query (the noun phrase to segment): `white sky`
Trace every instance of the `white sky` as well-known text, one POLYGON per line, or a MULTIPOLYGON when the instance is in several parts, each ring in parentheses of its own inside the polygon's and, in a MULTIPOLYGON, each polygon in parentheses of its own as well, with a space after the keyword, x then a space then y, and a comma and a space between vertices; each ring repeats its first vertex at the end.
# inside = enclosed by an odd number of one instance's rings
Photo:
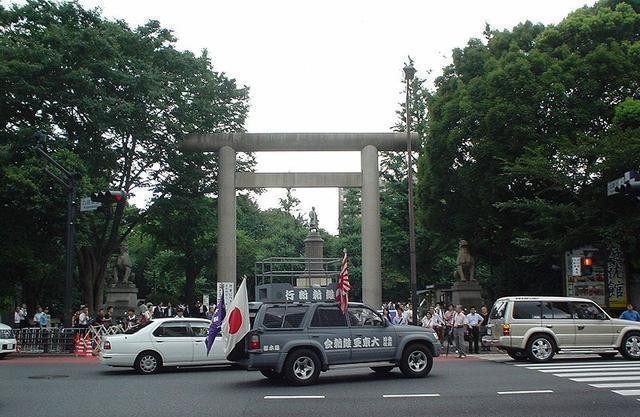
MULTIPOLYGON (((133 27, 155 18, 176 34, 179 48, 198 52, 206 47, 213 60, 214 68, 250 87, 250 112, 246 127, 248 132, 388 132, 395 121, 395 112, 403 99, 402 66, 410 54, 421 77, 435 78, 450 61, 452 48, 464 46, 471 37, 481 37, 487 22, 495 29, 509 29, 526 20, 548 24, 558 22, 571 11, 584 5, 592 5, 595 0, 451 0, 447 1, 415 0, 380 1, 376 0, 229 0, 225 1, 165 0, 80 0, 81 5, 92 7, 99 6, 106 17, 124 19, 133 27)), ((258 153, 258 172, 281 172, 360 171, 360 153, 258 153)), ((297 189, 294 194, 301 200, 302 212, 306 214, 313 205, 317 208, 320 226, 332 233, 337 232, 338 189, 297 189)), ((275 207, 285 190, 273 189, 257 198, 261 208, 275 207)))

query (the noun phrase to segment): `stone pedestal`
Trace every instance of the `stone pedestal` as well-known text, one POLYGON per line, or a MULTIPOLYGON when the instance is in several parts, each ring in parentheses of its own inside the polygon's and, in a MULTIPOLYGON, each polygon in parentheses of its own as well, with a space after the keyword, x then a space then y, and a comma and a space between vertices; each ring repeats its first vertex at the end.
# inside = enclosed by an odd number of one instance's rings
POLYGON ((106 296, 105 308, 112 305, 114 308, 114 317, 120 317, 124 316, 129 308, 136 308, 138 297, 138 290, 134 284, 121 284, 107 288, 105 292, 106 296))
POLYGON ((325 286, 330 283, 330 278, 327 277, 325 272, 323 263, 324 249, 324 241, 317 231, 310 231, 305 240, 304 239, 305 251, 305 270, 296 280, 296 286, 299 287, 325 286))
POLYGON ((477 281, 460 281, 453 284, 451 288, 451 303, 455 305, 461 304, 464 308, 468 308, 474 305, 478 310, 484 303, 481 293, 482 289, 480 285, 477 281))

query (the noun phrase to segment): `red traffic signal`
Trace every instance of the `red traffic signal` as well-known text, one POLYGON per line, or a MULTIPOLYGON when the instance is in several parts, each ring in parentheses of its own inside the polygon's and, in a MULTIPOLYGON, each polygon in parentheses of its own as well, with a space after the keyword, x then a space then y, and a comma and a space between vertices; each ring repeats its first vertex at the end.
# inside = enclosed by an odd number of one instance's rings
POLYGON ((91 194, 91 200, 95 202, 100 202, 104 205, 109 205, 115 203, 120 203, 126 201, 126 193, 123 191, 103 191, 101 192, 96 192, 91 194))

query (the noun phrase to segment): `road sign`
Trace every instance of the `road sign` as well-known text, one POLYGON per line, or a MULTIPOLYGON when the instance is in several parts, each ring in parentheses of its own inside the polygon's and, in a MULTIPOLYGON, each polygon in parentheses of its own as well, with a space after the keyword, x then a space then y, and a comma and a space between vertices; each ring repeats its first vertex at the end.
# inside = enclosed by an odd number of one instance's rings
POLYGON ((81 198, 80 203, 80 210, 81 212, 88 211, 94 211, 103 205, 102 204, 101 202, 95 202, 91 200, 91 197, 84 197, 86 198, 81 198))

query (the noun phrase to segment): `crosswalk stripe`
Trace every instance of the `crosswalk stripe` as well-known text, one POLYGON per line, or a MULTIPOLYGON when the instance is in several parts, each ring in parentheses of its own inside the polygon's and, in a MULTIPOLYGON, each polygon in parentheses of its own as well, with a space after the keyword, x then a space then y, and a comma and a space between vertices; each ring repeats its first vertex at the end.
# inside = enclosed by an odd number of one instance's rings
POLYGON ((594 372, 572 373, 554 373, 553 376, 564 377, 591 377, 604 376, 602 377, 609 376, 640 376, 640 371, 630 372, 621 372, 594 372))
POLYGON ((574 366, 597 365, 608 365, 618 363, 629 363, 624 361, 618 360, 609 360, 607 361, 583 362, 552 362, 548 363, 528 364, 517 364, 512 366, 521 367, 528 367, 532 366, 541 367, 564 366, 574 366))
POLYGON ((614 390, 611 392, 625 396, 633 396, 640 395, 640 390, 614 390))
POLYGON ((636 387, 640 387, 640 382, 635 382, 631 383, 617 383, 595 384, 588 384, 591 386, 595 388, 623 388, 636 387))
POLYGON ((569 366, 561 365, 547 366, 531 365, 526 367, 527 369, 538 370, 553 369, 557 368, 576 369, 590 368, 611 367, 636 367, 640 366, 640 364, 635 362, 613 362, 615 363, 605 364, 581 365, 573 365, 569 366))
POLYGON ((596 382, 619 381, 640 381, 640 376, 620 376, 616 377, 596 377, 574 378, 570 378, 571 381, 578 382, 596 382))
POLYGON ((629 371, 640 371, 640 365, 635 367, 618 367, 596 368, 581 368, 577 369, 569 368, 548 369, 538 370, 539 372, 546 373, 552 373, 575 372, 584 372, 617 371, 622 371, 620 372, 629 371))

